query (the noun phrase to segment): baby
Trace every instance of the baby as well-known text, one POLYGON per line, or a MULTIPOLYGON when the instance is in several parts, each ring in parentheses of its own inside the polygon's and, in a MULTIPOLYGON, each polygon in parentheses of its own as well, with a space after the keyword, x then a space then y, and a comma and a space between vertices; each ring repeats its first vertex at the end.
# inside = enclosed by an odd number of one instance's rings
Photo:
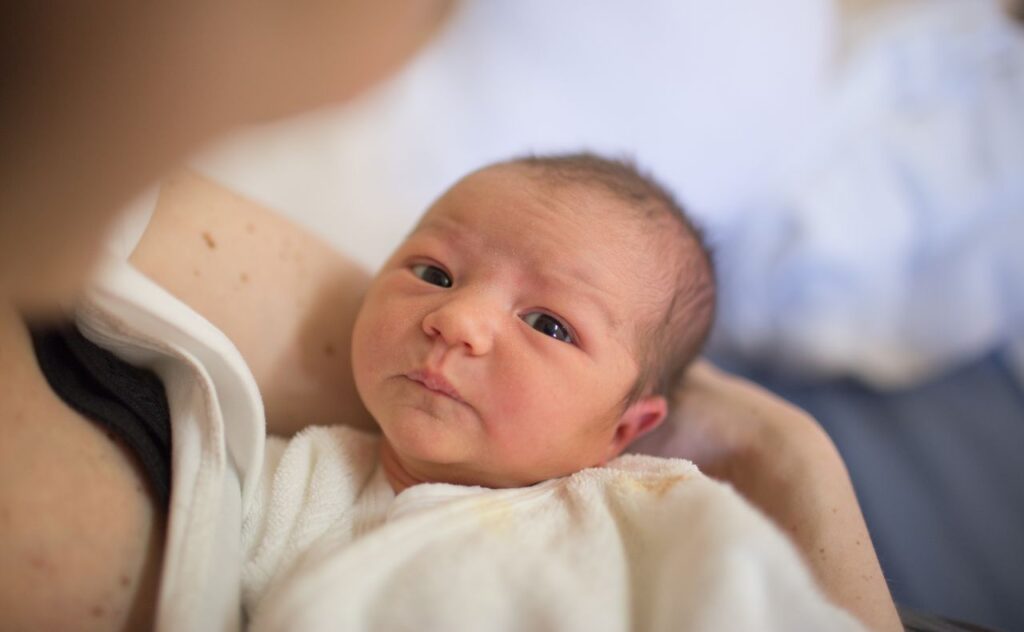
POLYGON ((603 464, 620 453, 634 439, 656 427, 666 417, 666 393, 698 353, 712 324, 715 292, 711 259, 698 231, 666 190, 628 164, 587 154, 518 159, 480 169, 455 185, 432 206, 376 277, 357 320, 352 343, 354 374, 360 396, 385 435, 380 448, 381 464, 395 492, 425 481, 499 488, 525 486, 603 464))
POLYGON ((713 320, 715 297, 713 266, 700 234, 665 190, 626 163, 582 154, 512 160, 473 172, 441 196, 384 266, 369 289, 354 328, 351 356, 358 392, 383 433, 379 437, 344 427, 313 427, 288 441, 269 437, 260 484, 243 522, 243 601, 252 629, 560 629, 722 629, 720 621, 735 629, 859 629, 850 617, 827 604, 785 537, 730 489, 705 477, 688 461, 638 456, 616 457, 636 438, 656 427, 666 417, 666 394, 700 350, 713 320))
POLYGON ((499 629, 616 630, 661 629, 858 630, 855 620, 827 603, 784 535, 731 489, 704 476, 688 461, 633 455, 617 458, 632 440, 656 427, 666 417, 666 394, 699 352, 713 322, 715 291, 712 261, 699 233, 664 189, 625 163, 579 154, 519 159, 493 165, 466 176, 435 203, 374 279, 355 324, 351 349, 357 389, 383 436, 337 427, 308 428, 290 441, 268 439, 261 483, 243 524, 243 600, 253 630, 294 629, 499 629))

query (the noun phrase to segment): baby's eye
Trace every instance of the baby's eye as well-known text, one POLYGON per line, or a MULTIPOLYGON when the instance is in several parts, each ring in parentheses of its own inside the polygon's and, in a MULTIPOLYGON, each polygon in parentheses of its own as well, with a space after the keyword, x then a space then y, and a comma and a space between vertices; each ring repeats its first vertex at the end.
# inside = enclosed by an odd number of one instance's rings
POLYGON ((567 326, 556 318, 548 314, 541 312, 531 312, 521 317, 530 326, 540 332, 556 339, 570 344, 574 344, 574 340, 567 326))
POLYGON ((444 288, 448 288, 452 286, 452 281, 448 274, 442 269, 436 266, 427 264, 416 264, 411 267, 411 270, 414 275, 428 283, 444 288))

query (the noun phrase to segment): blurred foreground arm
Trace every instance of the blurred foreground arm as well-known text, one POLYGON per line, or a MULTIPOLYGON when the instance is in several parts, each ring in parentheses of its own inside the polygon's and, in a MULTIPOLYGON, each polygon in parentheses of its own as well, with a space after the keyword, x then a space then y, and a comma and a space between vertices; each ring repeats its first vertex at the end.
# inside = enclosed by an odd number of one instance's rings
POLYGON ((844 463, 831 440, 809 415, 752 383, 727 374, 701 360, 688 373, 674 399, 672 416, 667 424, 675 434, 671 439, 678 455, 692 460, 708 475, 727 482, 780 526, 797 546, 822 587, 834 602, 850 611, 873 630, 903 630, 880 567, 844 463))
POLYGON ((179 2, 6 2, 0 28, 0 216, 0 301, 12 298, 24 309, 51 310, 84 283, 103 237, 118 210, 136 194, 212 140, 240 127, 349 99, 393 71, 438 30, 453 0, 318 0, 296 3, 271 0, 198 2, 187 0, 179 2))

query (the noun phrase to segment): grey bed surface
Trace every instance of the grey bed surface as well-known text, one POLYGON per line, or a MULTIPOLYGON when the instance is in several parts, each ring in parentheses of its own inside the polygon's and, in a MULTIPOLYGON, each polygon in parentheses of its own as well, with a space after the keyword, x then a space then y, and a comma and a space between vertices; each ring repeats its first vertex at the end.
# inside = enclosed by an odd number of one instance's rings
POLYGON ((889 585, 897 602, 914 609, 1002 630, 1024 630, 1024 392, 998 354, 992 354, 916 387, 894 392, 879 392, 847 378, 806 383, 761 370, 747 370, 733 361, 722 364, 743 373, 812 413, 830 434, 846 460, 889 585))

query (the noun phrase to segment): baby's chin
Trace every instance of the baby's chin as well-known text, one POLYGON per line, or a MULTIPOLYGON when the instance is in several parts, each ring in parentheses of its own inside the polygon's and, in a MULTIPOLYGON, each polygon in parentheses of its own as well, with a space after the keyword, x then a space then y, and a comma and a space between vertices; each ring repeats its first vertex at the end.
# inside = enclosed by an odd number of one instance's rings
POLYGON ((447 445, 443 442, 419 435, 410 436, 401 434, 395 437, 390 436, 385 430, 381 450, 385 456, 388 452, 407 477, 419 483, 443 483, 467 486, 495 488, 505 488, 526 486, 519 479, 498 474, 480 465, 487 460, 458 445, 447 445))
POLYGON ((480 424, 438 419, 417 410, 404 409, 390 416, 377 419, 387 448, 406 471, 422 482, 433 482, 493 488, 509 488, 528 487, 547 480, 571 475, 581 470, 599 465, 590 454, 563 455, 555 463, 550 460, 522 459, 523 455, 510 455, 494 444, 480 424))
POLYGON ((444 470, 458 470, 461 464, 472 461, 474 453, 466 438, 448 428, 438 427, 438 422, 424 422, 404 416, 397 419, 386 420, 380 424, 384 442, 406 468, 416 472, 431 471, 434 477, 444 470))
POLYGON ((385 436, 384 441, 404 470, 419 482, 440 483, 496 489, 525 488, 553 479, 571 475, 590 466, 582 465, 578 468, 566 467, 550 471, 527 471, 496 468, 494 459, 473 455, 467 455, 463 458, 455 458, 455 450, 444 450, 435 445, 418 449, 422 446, 416 445, 412 450, 406 442, 396 446, 385 436))

